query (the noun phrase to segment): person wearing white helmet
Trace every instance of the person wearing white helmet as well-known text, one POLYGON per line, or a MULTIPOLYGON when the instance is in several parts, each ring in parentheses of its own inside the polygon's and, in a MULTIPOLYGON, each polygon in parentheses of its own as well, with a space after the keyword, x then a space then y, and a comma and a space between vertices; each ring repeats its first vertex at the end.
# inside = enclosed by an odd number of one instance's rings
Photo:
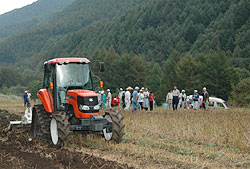
POLYGON ((207 90, 205 86, 203 89, 203 99, 202 104, 203 102, 203 107, 206 111, 208 109, 209 101, 209 92, 208 94, 207 90))
POLYGON ((139 87, 135 87, 135 89, 133 93, 133 98, 132 105, 133 103, 132 107, 132 111, 134 111, 138 109, 140 107, 138 103, 138 95, 139 87))
POLYGON ((123 87, 122 89, 121 87, 118 95, 120 102, 119 107, 124 108, 125 108, 125 91, 123 91, 123 87))
POLYGON ((199 95, 197 90, 194 90, 194 93, 192 97, 193 101, 193 109, 195 110, 199 109, 199 95))
POLYGON ((186 108, 186 103, 187 97, 185 91, 186 90, 182 90, 182 91, 179 96, 179 101, 178 108, 183 108, 181 109, 186 108))
POLYGON ((112 93, 111 95, 110 89, 107 89, 107 92, 106 105, 107 108, 112 108, 111 105, 112 97, 112 93))
POLYGON ((32 113, 30 99, 31 93, 30 96, 28 91, 25 91, 24 96, 23 95, 24 101, 25 113, 23 117, 22 118, 23 121, 31 121, 32 117, 32 113))
POLYGON ((141 89, 138 95, 138 102, 140 105, 140 109, 143 110, 144 106, 143 108, 144 97, 143 90, 141 89))

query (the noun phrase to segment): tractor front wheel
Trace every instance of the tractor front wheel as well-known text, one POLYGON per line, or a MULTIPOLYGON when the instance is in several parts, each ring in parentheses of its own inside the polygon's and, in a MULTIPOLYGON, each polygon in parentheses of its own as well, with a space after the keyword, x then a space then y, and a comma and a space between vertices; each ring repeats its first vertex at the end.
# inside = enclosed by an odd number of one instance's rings
POLYGON ((68 141, 68 137, 70 132, 69 130, 69 126, 68 117, 65 112, 60 112, 56 113, 53 113, 51 120, 50 127, 50 132, 53 145, 57 148, 62 148, 60 147, 66 146, 66 145, 68 141))
POLYGON ((104 117, 105 118, 110 122, 112 122, 112 133, 107 133, 106 129, 103 130, 104 138, 108 141, 112 139, 113 140, 117 143, 120 143, 122 140, 123 135, 125 134, 124 132, 124 128, 125 126, 123 122, 123 118, 122 113, 116 110, 110 110, 108 113, 107 111, 104 117))

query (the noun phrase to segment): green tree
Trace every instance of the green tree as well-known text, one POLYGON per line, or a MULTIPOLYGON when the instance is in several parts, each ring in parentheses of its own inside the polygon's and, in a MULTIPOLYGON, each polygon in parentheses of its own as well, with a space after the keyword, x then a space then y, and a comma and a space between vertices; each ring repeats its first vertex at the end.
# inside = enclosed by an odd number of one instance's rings
POLYGON ((177 78, 176 69, 177 65, 181 58, 181 56, 179 52, 175 51, 173 51, 165 63, 164 62, 163 69, 161 78, 160 91, 159 98, 161 102, 164 102, 166 96, 168 92, 168 90, 172 89, 174 85, 179 85, 179 82, 177 78))
POLYGON ((184 89, 188 92, 186 93, 192 94, 194 89, 198 89, 198 90, 202 88, 200 80, 201 74, 203 72, 199 71, 201 70, 201 65, 189 54, 188 54, 179 61, 176 67, 176 77, 180 83, 179 84, 179 89, 184 89))
POLYGON ((41 80, 34 80, 30 82, 28 86, 28 88, 31 94, 31 98, 34 99, 38 98, 37 97, 37 92, 42 88, 42 84, 43 85, 41 80))
POLYGON ((250 105, 250 78, 242 80, 237 84, 238 85, 233 86, 233 88, 230 98, 230 103, 235 106, 245 107, 250 105))
POLYGON ((152 62, 150 63, 149 64, 149 69, 150 67, 149 71, 150 70, 147 77, 145 85, 145 87, 148 87, 150 92, 151 90, 154 94, 156 98, 156 102, 158 105, 161 101, 159 97, 157 96, 159 96, 161 91, 160 92, 160 87, 162 72, 160 65, 157 63, 152 62))
POLYGON ((231 68, 229 63, 229 59, 223 51, 218 51, 220 52, 216 52, 209 54, 203 66, 204 70, 203 75, 205 77, 204 82, 205 86, 207 87, 210 92, 210 95, 214 95, 214 96, 223 98, 223 99, 227 100, 229 95, 232 89, 231 86, 232 79, 231 81, 231 68))

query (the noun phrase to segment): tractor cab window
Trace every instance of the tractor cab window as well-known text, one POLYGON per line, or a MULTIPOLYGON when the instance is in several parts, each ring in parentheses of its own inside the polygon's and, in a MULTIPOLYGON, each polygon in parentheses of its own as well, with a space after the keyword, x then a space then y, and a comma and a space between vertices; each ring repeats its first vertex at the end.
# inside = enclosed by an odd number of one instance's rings
POLYGON ((49 90, 51 90, 50 87, 50 83, 52 82, 53 84, 53 72, 54 72, 52 68, 50 72, 45 72, 44 81, 44 85, 43 83, 44 87, 45 88, 49 90))
POLYGON ((65 106, 66 91, 72 89, 88 89, 92 90, 92 83, 89 64, 70 63, 68 64, 56 65, 56 76, 57 96, 57 106, 58 110, 62 110, 66 107, 65 106))

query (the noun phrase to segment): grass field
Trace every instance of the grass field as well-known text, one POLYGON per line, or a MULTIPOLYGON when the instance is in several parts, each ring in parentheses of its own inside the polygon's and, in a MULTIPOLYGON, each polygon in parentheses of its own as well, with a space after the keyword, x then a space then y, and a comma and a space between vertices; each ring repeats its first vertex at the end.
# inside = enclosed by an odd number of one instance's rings
MULTIPOLYGON (((159 108, 152 112, 139 111, 137 112, 124 112, 125 135, 121 144, 115 144, 111 142, 106 142, 100 135, 89 135, 86 137, 74 133, 71 137, 71 142, 67 148, 71 151, 79 151, 110 160, 118 161, 120 163, 124 163, 137 168, 250 168, 250 110, 246 109, 214 110, 205 111, 185 110, 181 110, 174 112, 159 108)), ((22 98, 18 98, 13 96, 3 98, 1 94, 0 101, 0 109, 4 109, 14 113, 22 112, 23 106, 22 98)))

